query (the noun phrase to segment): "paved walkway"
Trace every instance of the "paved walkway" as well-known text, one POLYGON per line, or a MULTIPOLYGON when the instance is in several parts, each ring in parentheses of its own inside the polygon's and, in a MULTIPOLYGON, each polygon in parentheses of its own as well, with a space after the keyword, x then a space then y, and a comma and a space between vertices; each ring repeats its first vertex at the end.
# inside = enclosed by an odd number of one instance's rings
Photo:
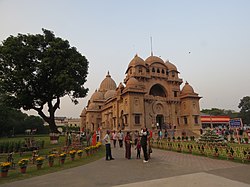
POLYGON ((65 170, 58 172, 11 183, 1 185, 1 187, 14 187, 18 186, 31 187, 54 187, 58 186, 63 187, 77 187, 81 186, 92 187, 100 186, 105 187, 111 186, 128 187, 137 187, 141 186, 145 187, 154 186, 160 187, 165 186, 177 187, 181 186, 190 187, 212 187, 250 187, 250 165, 246 165, 227 161, 212 159, 206 157, 196 156, 192 155, 153 149, 152 159, 147 163, 143 163, 141 159, 135 159, 135 150, 132 149, 132 154, 133 158, 130 160, 124 159, 124 149, 118 148, 112 148, 113 156, 116 160, 109 161, 105 161, 104 158, 89 164, 70 169, 65 170))

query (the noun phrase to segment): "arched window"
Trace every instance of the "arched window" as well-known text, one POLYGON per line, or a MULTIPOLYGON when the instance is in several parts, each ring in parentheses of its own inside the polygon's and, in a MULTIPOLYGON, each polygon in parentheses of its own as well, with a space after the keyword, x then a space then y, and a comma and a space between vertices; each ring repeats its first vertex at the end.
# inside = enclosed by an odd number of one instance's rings
POLYGON ((166 97, 167 94, 166 93, 164 87, 158 84, 154 85, 150 90, 150 93, 148 94, 155 96, 166 97))
POLYGON ((152 72, 155 72, 155 68, 152 68, 152 72))
POLYGON ((160 73, 160 69, 158 67, 157 72, 158 73, 160 73))
POLYGON ((172 72, 172 76, 174 79, 175 75, 175 72, 173 70, 172 72))
POLYGON ((161 74, 165 74, 165 72, 163 68, 161 72, 163 73, 161 74))
POLYGON ((142 73, 142 68, 140 67, 139 66, 138 73, 142 73))

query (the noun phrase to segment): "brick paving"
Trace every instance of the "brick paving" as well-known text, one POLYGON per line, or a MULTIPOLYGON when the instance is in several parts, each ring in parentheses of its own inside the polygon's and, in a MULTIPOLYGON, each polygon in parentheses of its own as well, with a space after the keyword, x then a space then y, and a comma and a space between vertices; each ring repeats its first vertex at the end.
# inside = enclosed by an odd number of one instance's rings
POLYGON ((112 148, 113 157, 116 159, 112 161, 105 161, 104 158, 94 162, 82 166, 28 179, 11 183, 1 185, 1 187, 12 187, 16 186, 35 187, 33 186, 40 187, 44 186, 48 187, 53 186, 69 187, 86 186, 90 187, 101 186, 103 187, 123 185, 128 187, 137 186, 148 186, 157 185, 157 187, 169 185, 167 186, 191 186, 193 187, 200 186, 204 187, 209 186, 225 186, 229 187, 234 186, 241 187, 250 186, 250 165, 232 162, 230 161, 213 159, 205 157, 161 150, 157 149, 153 149, 152 159, 147 163, 143 163, 141 159, 135 159, 136 154, 134 149, 132 149, 132 159, 129 160, 125 159, 124 149, 120 148, 112 148))

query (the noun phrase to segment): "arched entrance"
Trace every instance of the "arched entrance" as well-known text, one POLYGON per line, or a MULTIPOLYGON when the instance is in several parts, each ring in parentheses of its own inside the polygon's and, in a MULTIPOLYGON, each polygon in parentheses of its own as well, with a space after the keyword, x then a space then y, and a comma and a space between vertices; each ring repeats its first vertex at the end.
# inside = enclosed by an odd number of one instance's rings
POLYGON ((164 97, 168 96, 167 95, 167 93, 165 89, 162 85, 158 84, 155 84, 155 85, 151 87, 149 94, 150 95, 164 97))
POLYGON ((163 128, 164 120, 164 116, 159 114, 156 116, 156 124, 158 124, 157 127, 158 129, 162 129, 163 128))

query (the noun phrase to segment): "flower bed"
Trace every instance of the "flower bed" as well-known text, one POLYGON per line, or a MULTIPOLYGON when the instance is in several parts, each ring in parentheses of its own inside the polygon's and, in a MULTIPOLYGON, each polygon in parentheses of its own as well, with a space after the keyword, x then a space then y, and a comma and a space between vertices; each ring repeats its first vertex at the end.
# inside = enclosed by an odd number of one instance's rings
POLYGON ((155 140, 157 141, 152 140, 151 142, 151 146, 155 148, 165 149, 166 150, 180 152, 185 153, 189 153, 197 155, 201 155, 211 157, 225 159, 232 160, 236 160, 249 163, 250 161, 250 146, 247 147, 240 144, 238 145, 231 144, 225 145, 224 146, 219 144, 219 145, 207 143, 198 143, 193 141, 188 142, 184 141, 176 141, 178 142, 163 140, 155 140))

